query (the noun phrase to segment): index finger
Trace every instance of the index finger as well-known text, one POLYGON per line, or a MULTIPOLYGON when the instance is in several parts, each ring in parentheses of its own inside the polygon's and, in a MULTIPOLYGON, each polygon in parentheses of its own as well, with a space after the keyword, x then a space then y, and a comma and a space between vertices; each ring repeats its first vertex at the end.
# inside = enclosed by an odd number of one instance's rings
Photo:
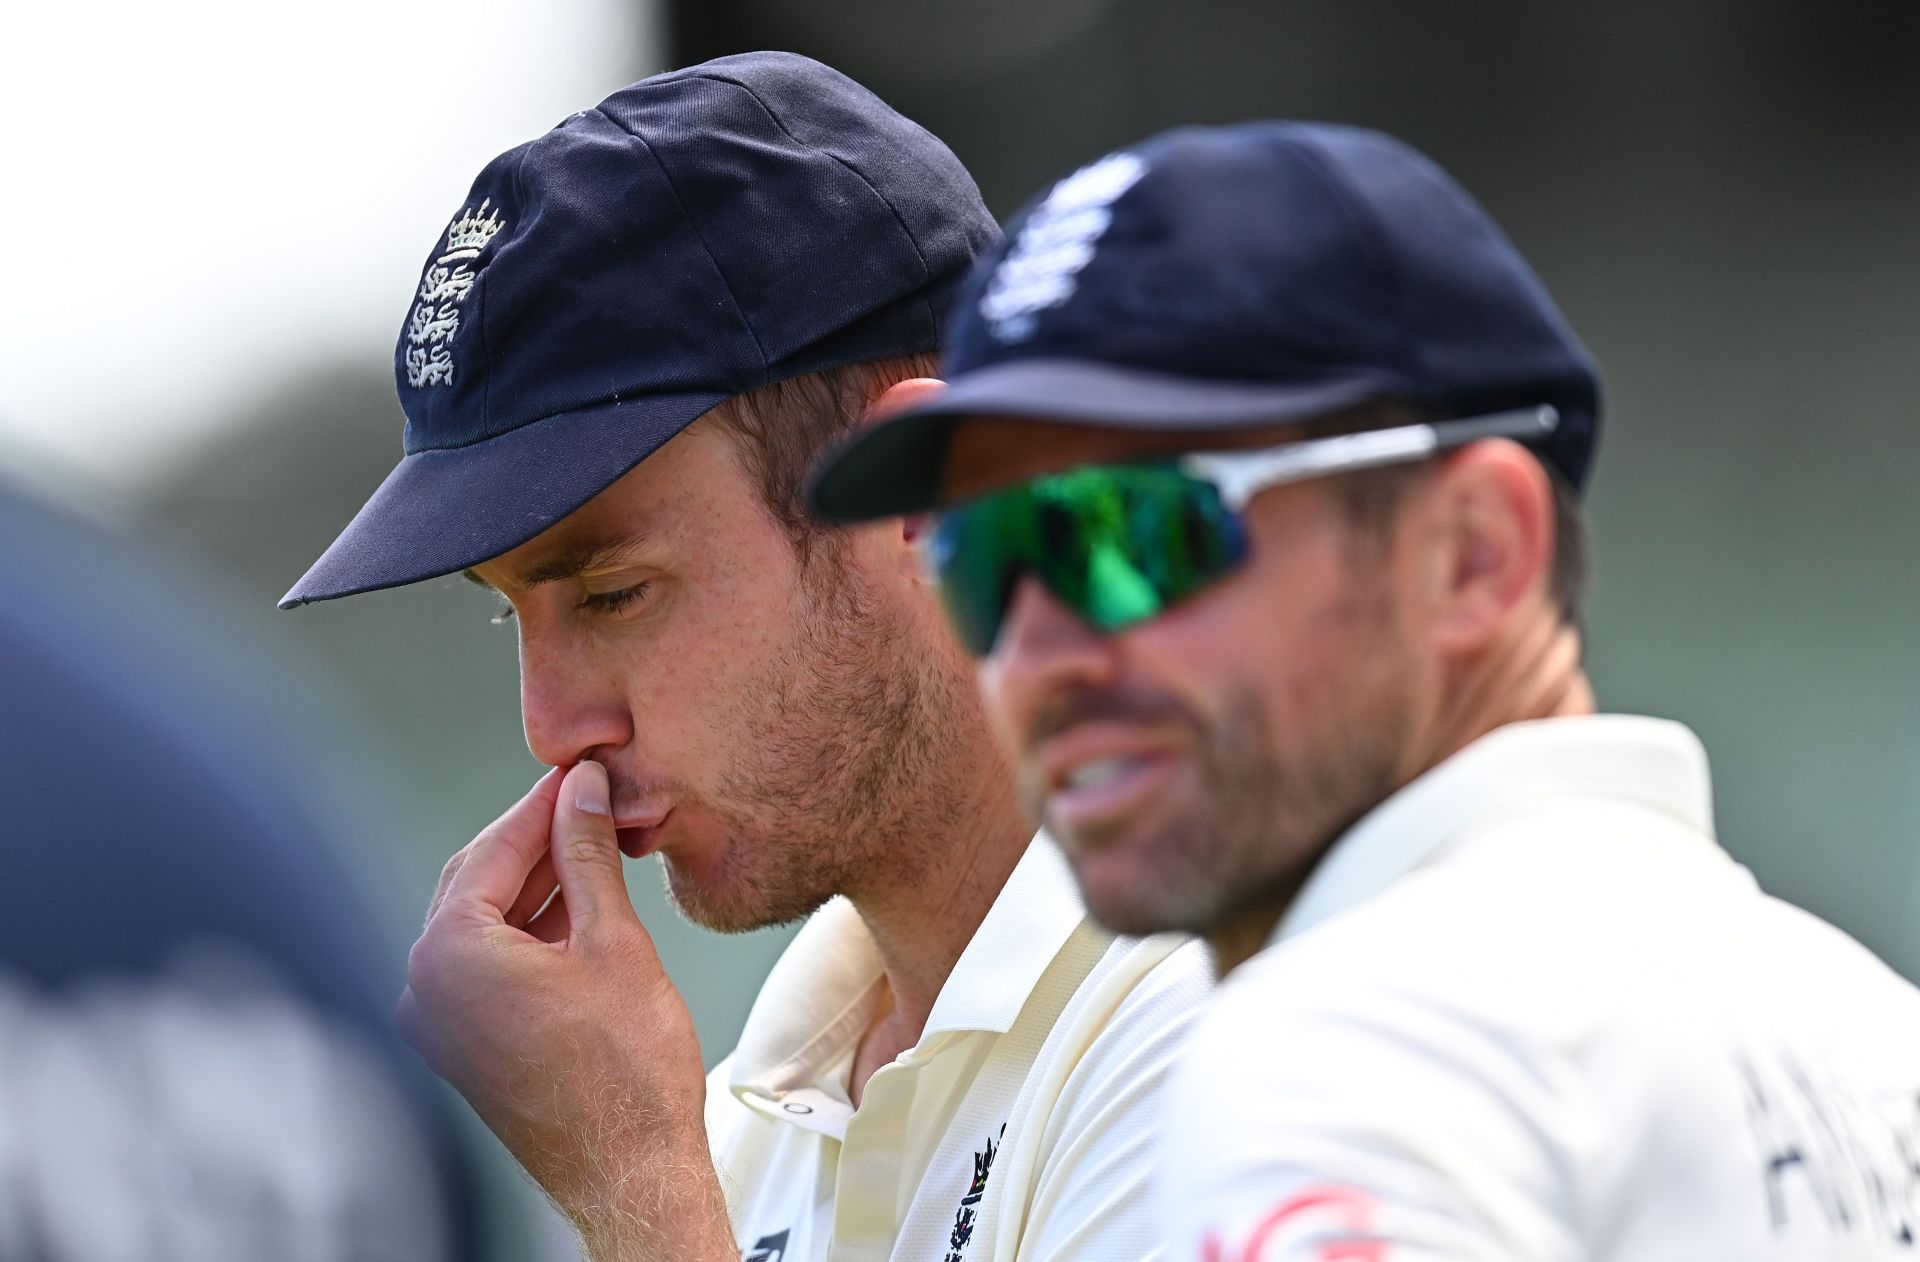
POLYGON ((442 905, 459 902, 483 906, 502 916, 513 905, 530 874, 549 849, 552 812, 563 773, 557 767, 544 775, 530 791, 484 830, 467 846, 467 857, 449 883, 442 905))

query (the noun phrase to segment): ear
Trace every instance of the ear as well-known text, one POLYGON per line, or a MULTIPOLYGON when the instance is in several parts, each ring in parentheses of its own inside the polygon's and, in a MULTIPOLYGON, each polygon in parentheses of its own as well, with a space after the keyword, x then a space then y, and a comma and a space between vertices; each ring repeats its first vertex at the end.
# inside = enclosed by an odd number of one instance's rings
MULTIPOLYGON (((938 379, 921 377, 902 380, 889 387, 870 403, 861 422, 861 426, 872 426, 891 416, 929 401, 947 387, 938 379)), ((916 577, 924 581, 930 581, 920 555, 920 544, 931 523, 931 514, 918 513, 875 524, 875 528, 887 530, 892 540, 903 546, 901 559, 911 564, 916 577)))
POLYGON ((1546 471, 1532 454, 1508 440, 1489 440, 1471 445, 1444 461, 1432 490, 1430 523, 1435 541, 1431 632, 1438 647, 1452 655, 1472 655, 1507 634, 1517 620, 1546 607, 1548 578, 1554 544, 1553 491, 1546 471))
MULTIPOLYGON (((921 377, 902 380, 887 388, 869 407, 861 424, 873 425, 893 415, 928 402, 946 388, 945 383, 937 379, 921 377)), ((916 549, 930 525, 930 515, 922 513, 901 517, 896 523, 901 542, 916 549)))
POLYGON ((944 382, 933 378, 910 378, 898 382, 889 387, 870 404, 862 421, 862 425, 873 425, 890 416, 927 402, 946 388, 944 382))

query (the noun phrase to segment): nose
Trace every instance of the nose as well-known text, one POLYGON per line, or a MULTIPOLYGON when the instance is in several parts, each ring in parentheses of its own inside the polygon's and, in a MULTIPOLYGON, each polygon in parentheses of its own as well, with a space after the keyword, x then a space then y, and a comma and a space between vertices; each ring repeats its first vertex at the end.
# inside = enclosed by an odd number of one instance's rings
POLYGON ((1114 646, 1029 574, 1020 579, 990 654, 981 665, 981 686, 998 722, 1015 734, 1024 731, 1027 719, 1050 697, 1065 692, 1102 687, 1112 682, 1117 670, 1114 646))
POLYGON ((537 761, 550 766, 568 766, 600 751, 622 748, 632 740, 635 729, 627 700, 586 655, 523 634, 520 647, 521 703, 526 744, 537 761))

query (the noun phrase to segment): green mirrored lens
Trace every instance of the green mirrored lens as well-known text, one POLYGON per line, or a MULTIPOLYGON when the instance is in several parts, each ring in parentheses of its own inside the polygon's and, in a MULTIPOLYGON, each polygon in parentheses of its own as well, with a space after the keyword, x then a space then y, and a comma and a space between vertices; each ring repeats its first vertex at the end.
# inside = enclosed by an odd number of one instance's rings
POLYGON ((1167 463, 1080 468, 989 495, 945 514, 935 532, 932 547, 949 608, 965 643, 977 654, 989 652, 1020 574, 1031 571, 1066 605, 1102 631, 1113 631, 1155 616, 1234 567, 1244 553, 1238 518, 1223 507, 1214 488, 1167 463))
POLYGON ((942 516, 930 540, 930 549, 949 615, 964 645, 978 657, 989 653, 1022 566, 1019 558, 1031 552, 1033 516, 1025 504, 1007 492, 964 504, 942 516))

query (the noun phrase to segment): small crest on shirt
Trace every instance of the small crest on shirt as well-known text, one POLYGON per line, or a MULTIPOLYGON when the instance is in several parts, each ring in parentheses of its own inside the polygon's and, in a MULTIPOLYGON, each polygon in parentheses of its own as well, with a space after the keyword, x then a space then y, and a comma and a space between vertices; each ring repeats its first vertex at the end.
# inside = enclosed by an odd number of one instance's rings
POLYGON ((784 1262, 790 1233, 789 1229, 762 1236, 755 1241, 751 1248, 743 1252, 743 1262, 784 1262))
POLYGON ((984 1149, 974 1153, 974 1172, 969 1186, 958 1207, 949 1240, 949 1249, 942 1262, 962 1262, 966 1250, 972 1239, 978 1206, 984 1195, 993 1164, 999 1150, 998 1141, 1003 1141, 1006 1125, 1003 1121, 997 1135, 988 1137, 984 1149))

